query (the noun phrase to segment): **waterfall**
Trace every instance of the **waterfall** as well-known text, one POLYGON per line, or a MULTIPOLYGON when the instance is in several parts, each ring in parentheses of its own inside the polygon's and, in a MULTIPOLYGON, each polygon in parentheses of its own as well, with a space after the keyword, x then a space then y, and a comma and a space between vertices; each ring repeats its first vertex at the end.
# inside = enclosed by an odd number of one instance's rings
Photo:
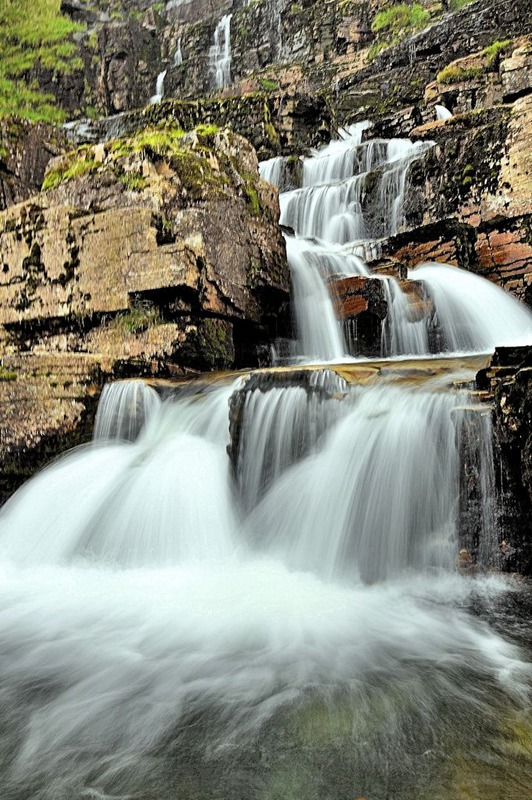
MULTIPOLYGON (((329 579, 346 573, 371 581, 388 576, 409 566, 451 567, 456 547, 454 543, 458 488, 458 470, 455 426, 450 410, 459 403, 459 397, 442 394, 412 394, 387 387, 360 391, 354 406, 336 427, 321 451, 289 471, 275 485, 256 512, 250 524, 264 531, 267 519, 270 533, 267 543, 295 569, 310 569, 329 579)), ((260 449, 256 448, 256 458, 260 461, 260 449)))
POLYGON ((269 391, 264 391, 260 383, 251 389, 245 385, 240 391, 245 399, 240 402, 240 410, 238 450, 236 469, 240 497, 246 511, 250 511, 258 502, 261 497, 288 467, 315 451, 322 436, 344 412, 348 388, 346 382, 327 369, 309 374, 308 386, 295 385, 283 387, 272 386, 269 391))
MULTIPOLYGON (((332 370, 260 372, 221 388, 184 388, 150 415, 134 442, 106 440, 69 453, 23 487, 0 512, 0 685, 0 710, 6 723, 0 732, 0 771, 4 793, 13 800, 75 797, 189 796, 200 779, 204 798, 251 796, 258 779, 273 792, 287 780, 286 765, 298 775, 299 797, 348 794, 379 797, 387 784, 401 800, 448 780, 448 769, 467 758, 481 776, 487 759, 499 759, 501 772, 523 787, 525 779, 509 745, 498 748, 500 723, 524 703, 530 670, 523 651, 465 610, 472 602, 478 613, 489 596, 491 607, 504 588, 489 579, 483 584, 453 576, 460 488, 460 431, 468 413, 467 396, 411 385, 351 386, 332 370), (226 451, 230 423, 235 451, 233 480, 226 451), (421 755, 434 740, 447 742, 429 761, 421 755), (329 762, 335 772, 321 774, 329 762)), ((480 424, 481 442, 470 436, 471 460, 481 474, 490 474, 488 430, 480 424)), ((122 416, 137 419, 137 404, 119 404, 122 416)), ((114 389, 101 402, 108 408, 114 389)))
POLYGON ((421 156, 432 145, 425 143, 413 143, 408 140, 372 141, 361 144, 360 139, 368 124, 351 127, 342 140, 334 142, 304 161, 303 172, 303 187, 283 194, 281 198, 281 223, 292 228, 302 237, 316 237, 326 241, 339 244, 395 234, 400 226, 407 171, 412 162, 421 156), (377 177, 376 210, 379 216, 369 214, 366 207, 370 185, 377 177))
POLYGON ((429 142, 412 142, 406 139, 363 140, 372 126, 364 121, 338 133, 340 137, 303 159, 301 187, 288 189, 285 178, 286 160, 279 157, 261 163, 261 176, 280 187, 281 223, 294 231, 295 236, 286 236, 287 252, 292 278, 294 316, 297 336, 296 352, 307 361, 336 361, 361 353, 360 321, 355 317, 338 320, 334 306, 336 281, 359 276, 380 282, 387 310, 381 326, 381 355, 388 357, 407 355, 420 356, 442 352, 487 352, 499 344, 526 342, 532 339, 532 314, 503 291, 477 276, 443 265, 421 266, 409 272, 409 278, 424 284, 415 300, 393 276, 372 274, 362 259, 379 256, 381 239, 397 234, 404 223, 403 214, 409 167, 433 145, 429 142), (493 313, 482 312, 489 306, 493 313))
MULTIPOLYGON (((370 125, 363 122, 303 160, 299 186, 281 193, 282 218, 295 232, 286 236, 297 334, 293 365, 181 382, 118 381, 103 389, 92 442, 62 456, 22 486, 0 511, 0 786, 8 800, 128 799, 342 798, 487 797, 522 797, 531 772, 525 755, 532 665, 520 615, 527 589, 479 571, 497 565, 499 549, 490 409, 470 387, 479 368, 479 355, 430 359, 429 353, 476 352, 532 338, 532 315, 515 300, 481 278, 454 267, 426 263, 410 271, 407 282, 371 272, 361 255, 379 250, 381 238, 401 229, 408 168, 428 147, 403 140, 365 140, 370 125), (341 282, 379 326, 384 360, 345 359, 360 346, 363 315, 342 306, 341 282), (369 311, 372 290, 388 314, 369 311), (309 367, 308 360, 340 362, 309 367)), ((212 54, 218 89, 230 82, 230 14, 219 22, 212 54)), ((277 158, 261 165, 261 176, 288 190, 288 162, 277 158)))
POLYGON ((418 319, 412 319, 410 313, 411 307, 407 296, 395 280, 383 280, 383 285, 386 293, 388 306, 388 313, 383 325, 382 348, 382 355, 388 357, 400 356, 404 354, 423 355, 431 352, 429 337, 429 319, 422 314, 418 319))
POLYGON ((211 48, 210 55, 214 77, 214 84, 216 89, 224 89, 231 83, 231 51, 230 28, 232 14, 224 15, 216 27, 214 34, 214 43, 211 48))
POLYGON ((147 420, 155 413, 160 404, 159 396, 156 391, 143 381, 139 380, 130 380, 106 384, 102 392, 95 420, 94 440, 110 440, 115 439, 127 441, 134 441, 147 420))
POLYGON ((168 70, 163 70, 165 71, 160 72, 157 78, 156 84, 155 93, 150 99, 150 104, 155 104, 160 103, 164 96, 164 81, 168 70))
POLYGON ((279 156, 260 162, 259 167, 259 171, 261 178, 280 188, 282 185, 283 175, 286 164, 286 158, 279 156))
POLYGON ((330 295, 318 269, 313 266, 311 260, 315 250, 307 250, 305 243, 294 239, 287 239, 287 251, 291 270, 294 310, 301 348, 304 355, 318 360, 340 360, 345 352, 339 323, 334 313, 330 295))
MULTIPOLYGON (((401 225, 408 169, 430 147, 431 143, 414 143, 407 140, 362 140, 371 125, 363 121, 339 132, 340 137, 303 160, 302 186, 280 194, 281 223, 295 231, 297 239, 287 238, 287 251, 292 274, 294 311, 300 352, 307 358, 334 361, 357 349, 357 324, 349 319, 341 326, 337 325, 328 282, 332 277, 371 276, 358 253, 366 255, 379 250, 378 238, 395 234, 401 225)), ((427 322, 420 322, 414 329, 404 318, 402 313, 408 305, 406 298, 401 298, 401 289, 397 284, 384 288, 390 302, 386 332, 390 353, 403 352, 421 354, 429 351, 423 329, 427 322)), ((278 158, 261 164, 262 177, 283 188, 283 164, 278 158)), ((392 284, 393 278, 381 278, 387 283, 392 284)))
POLYGON ((174 56, 174 66, 177 67, 183 64, 182 48, 181 50, 182 37, 179 37, 177 43, 176 50, 174 56))
POLYGON ((435 106, 436 116, 437 120, 443 120, 448 119, 453 117, 452 112, 445 107, 441 105, 436 104, 435 106))
POLYGON ((532 315, 528 309, 513 297, 485 279, 461 269, 435 263, 426 263, 418 266, 409 273, 410 277, 424 282, 433 300, 438 327, 443 341, 443 349, 450 352, 491 352, 496 346, 526 344, 532 340, 532 315))

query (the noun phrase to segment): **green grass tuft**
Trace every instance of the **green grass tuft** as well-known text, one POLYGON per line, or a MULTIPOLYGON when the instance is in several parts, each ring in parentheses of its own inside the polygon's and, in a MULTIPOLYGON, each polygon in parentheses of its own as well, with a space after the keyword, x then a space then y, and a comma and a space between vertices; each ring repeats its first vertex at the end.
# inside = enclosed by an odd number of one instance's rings
POLYGON ((66 113, 57 106, 53 95, 42 92, 36 84, 31 82, 31 71, 39 66, 52 70, 55 74, 72 72, 83 67, 76 47, 72 40, 72 34, 84 29, 60 13, 60 0, 0 0, 0 116, 16 115, 33 120, 42 120, 50 122, 62 122, 66 113))
POLYGON ((136 335, 144 332, 150 328, 154 327, 162 322, 162 320, 159 310, 148 301, 136 300, 132 306, 127 312, 119 313, 113 320, 111 324, 112 328, 118 331, 123 335, 132 334, 136 335))
POLYGON ((451 0, 450 7, 451 10, 454 11, 460 10, 460 9, 474 1, 475 0, 451 0))
POLYGON ((0 382, 6 382, 13 381, 17 380, 17 373, 13 371, 4 369, 6 368, 0 366, 0 382))
POLYGON ((394 37, 407 34, 421 28, 430 21, 430 13, 418 3, 410 4, 402 3, 377 13, 370 28, 375 33, 383 32, 392 34, 394 37))
POLYGON ((61 184, 93 172, 98 168, 91 152, 87 152, 86 148, 65 156, 57 167, 51 168, 46 174, 42 186, 42 191, 56 188, 61 184))
POLYGON ((279 88, 279 84, 277 81, 267 78, 260 78, 259 81, 261 88, 265 91, 275 91, 279 88))
POLYGON ((502 41, 498 40, 485 48, 483 52, 486 60, 486 65, 488 70, 493 70, 497 69, 501 55, 506 53, 511 43, 511 40, 507 39, 502 41))

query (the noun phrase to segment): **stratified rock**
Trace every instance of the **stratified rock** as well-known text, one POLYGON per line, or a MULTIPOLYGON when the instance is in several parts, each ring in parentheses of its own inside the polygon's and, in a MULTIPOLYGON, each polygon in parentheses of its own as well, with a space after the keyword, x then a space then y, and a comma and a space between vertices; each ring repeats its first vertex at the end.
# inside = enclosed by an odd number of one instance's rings
POLYGON ((256 154, 245 140, 227 131, 203 128, 187 134, 171 126, 160 129, 144 129, 134 136, 75 151, 50 163, 41 194, 0 214, 0 250, 3 279, 0 283, 0 339, 4 368, 15 380, 0 381, 2 418, 11 430, 3 430, 0 451, 11 477, 7 482, 11 488, 27 471, 27 460, 18 461, 21 449, 30 454, 36 467, 61 428, 73 441, 80 437, 88 410, 105 376, 172 375, 200 369, 225 369, 243 364, 256 365, 254 346, 270 338, 272 320, 288 297, 289 280, 283 239, 278 224, 277 190, 259 179, 256 154), (14 422, 16 407, 24 409, 24 434, 14 422), (67 402, 66 414, 64 387, 77 387, 67 402), (74 379, 70 373, 79 367, 80 375, 74 379))
POLYGON ((512 101, 528 94, 532 93, 532 40, 529 36, 518 48, 514 50, 510 58, 507 58, 502 62, 500 71, 503 89, 503 98, 505 102, 512 101))
POLYGON ((43 123, 35 123, 18 118, 8 117, 0 119, 0 210, 26 199, 40 190, 46 168, 51 159, 67 149, 67 139, 64 132, 51 125, 43 123))
POLYGON ((381 322, 387 315, 387 303, 382 281, 376 278, 361 276, 342 278, 329 280, 329 289, 334 301, 336 313, 340 319, 353 318, 364 312, 375 315, 381 322))

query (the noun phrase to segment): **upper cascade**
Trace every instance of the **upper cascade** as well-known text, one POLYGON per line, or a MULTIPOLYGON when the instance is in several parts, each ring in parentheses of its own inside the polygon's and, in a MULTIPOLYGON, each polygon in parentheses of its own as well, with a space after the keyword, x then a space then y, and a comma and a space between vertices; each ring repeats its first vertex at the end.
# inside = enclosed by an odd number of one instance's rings
POLYGON ((532 314, 511 296, 483 278, 443 264, 420 265, 408 273, 409 282, 388 274, 371 272, 366 262, 379 257, 383 242, 403 228, 409 168, 433 146, 433 142, 413 142, 407 139, 367 139, 372 124, 364 121, 339 132, 339 138, 303 157, 300 171, 292 168, 287 158, 279 157, 261 163, 261 176, 280 187, 281 223, 294 233, 286 236, 288 258, 292 274, 293 304, 298 344, 288 352, 288 359, 335 361, 362 355, 389 357, 459 352, 488 352, 498 345, 532 342, 532 314))
POLYGON ((150 99, 150 103, 153 104, 161 102, 164 97, 164 83, 167 72, 167 70, 163 70, 157 77, 155 93, 150 99))
POLYGON ((407 172, 410 165, 433 145, 429 142, 414 142, 404 139, 362 141, 363 132, 370 128, 370 123, 362 122, 341 133, 341 139, 331 143, 303 161, 303 173, 302 188, 283 193, 281 197, 281 223, 294 229, 299 236, 314 237, 337 244, 377 239, 397 233, 401 225, 407 172))

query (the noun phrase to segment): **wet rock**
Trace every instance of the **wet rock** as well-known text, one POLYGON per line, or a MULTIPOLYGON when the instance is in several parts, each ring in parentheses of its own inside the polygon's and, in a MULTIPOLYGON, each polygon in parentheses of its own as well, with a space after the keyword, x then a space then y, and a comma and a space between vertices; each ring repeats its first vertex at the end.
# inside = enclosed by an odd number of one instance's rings
POLYGON ((489 385, 494 397, 495 470, 499 500, 498 536, 500 556, 503 569, 532 575, 532 540, 529 533, 532 521, 532 352, 530 347, 508 348, 497 348, 490 365, 480 376, 480 382, 489 385))
POLYGON ((369 312, 381 320, 385 318, 387 313, 387 304, 382 280, 360 276, 346 278, 334 279, 329 280, 329 289, 334 301, 336 313, 340 319, 353 318, 364 312, 369 312))

